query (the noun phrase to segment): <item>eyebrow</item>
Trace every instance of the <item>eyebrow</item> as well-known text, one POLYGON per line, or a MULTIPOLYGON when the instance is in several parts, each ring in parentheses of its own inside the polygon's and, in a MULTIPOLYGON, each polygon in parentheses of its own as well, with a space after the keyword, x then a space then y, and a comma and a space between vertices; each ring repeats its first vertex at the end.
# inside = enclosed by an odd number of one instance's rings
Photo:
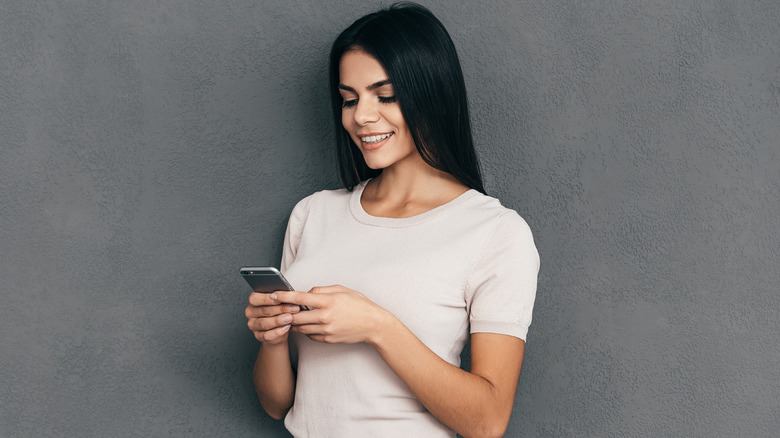
MULTIPOLYGON (((366 89, 370 91, 392 83, 389 79, 384 79, 368 86, 366 89)), ((338 86, 339 89, 356 93, 355 89, 346 85, 340 83, 338 86)))

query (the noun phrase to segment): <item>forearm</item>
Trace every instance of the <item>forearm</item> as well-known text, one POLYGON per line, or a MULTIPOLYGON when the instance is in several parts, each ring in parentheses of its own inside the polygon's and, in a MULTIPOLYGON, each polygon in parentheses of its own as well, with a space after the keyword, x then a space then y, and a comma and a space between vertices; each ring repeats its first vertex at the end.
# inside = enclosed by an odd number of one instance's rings
POLYGON ((291 291, 273 293, 272 298, 282 303, 307 306, 313 310, 293 315, 292 330, 305 335, 315 342, 350 344, 365 343, 374 347, 385 361, 429 411, 442 423, 466 437, 475 436, 483 437, 500 436, 505 432, 510 416, 523 357, 524 341, 516 337, 491 333, 477 333, 471 336, 471 372, 466 372, 440 358, 424 344, 392 314, 369 300, 358 292, 336 285, 312 289, 309 293, 291 291))
POLYGON ((511 412, 514 390, 508 400, 507 391, 498 389, 485 377, 470 373, 450 364, 438 356, 425 345, 397 319, 391 316, 388 320, 388 329, 371 343, 391 368, 405 383, 423 405, 441 422, 465 437, 476 436, 482 437, 501 436, 506 428, 511 412))
POLYGON ((289 348, 287 342, 278 344, 261 344, 259 352, 253 370, 253 383, 257 394, 262 406, 270 416, 276 419, 282 419, 294 402, 295 378, 292 368, 289 355, 289 348))

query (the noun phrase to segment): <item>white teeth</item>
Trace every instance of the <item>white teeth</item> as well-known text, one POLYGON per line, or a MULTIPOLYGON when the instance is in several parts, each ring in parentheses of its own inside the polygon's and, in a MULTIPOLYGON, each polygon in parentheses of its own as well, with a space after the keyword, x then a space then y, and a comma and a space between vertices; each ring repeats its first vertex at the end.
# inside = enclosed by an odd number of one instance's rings
POLYGON ((391 132, 386 134, 362 137, 359 138, 365 143, 375 143, 379 141, 383 140, 393 135, 393 132, 391 132))

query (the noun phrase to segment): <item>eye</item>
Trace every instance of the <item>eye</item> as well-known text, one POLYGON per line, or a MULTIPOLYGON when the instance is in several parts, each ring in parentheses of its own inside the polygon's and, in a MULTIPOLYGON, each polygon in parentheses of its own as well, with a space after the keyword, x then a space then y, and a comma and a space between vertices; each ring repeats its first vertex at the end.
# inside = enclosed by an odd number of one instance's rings
POLYGON ((384 103, 393 103, 397 101, 397 97, 394 95, 392 96, 379 96, 378 98, 379 102, 384 103))
POLYGON ((354 99, 350 100, 344 100, 342 104, 342 108, 346 108, 353 107, 357 105, 357 99, 354 99))

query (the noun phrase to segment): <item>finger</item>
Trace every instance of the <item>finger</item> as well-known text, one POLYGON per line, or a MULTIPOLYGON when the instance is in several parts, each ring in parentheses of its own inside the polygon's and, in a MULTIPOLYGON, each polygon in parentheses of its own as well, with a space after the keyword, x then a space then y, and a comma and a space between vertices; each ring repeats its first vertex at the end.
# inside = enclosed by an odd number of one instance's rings
POLYGON ((310 340, 317 342, 324 343, 328 343, 330 344, 339 342, 333 336, 329 335, 323 335, 317 334, 315 335, 307 335, 310 340))
POLYGON ((255 318, 275 316, 285 313, 291 313, 291 314, 300 312, 300 306, 284 304, 283 305, 267 306, 248 306, 245 310, 245 316, 248 318, 255 318))
POLYGON ((278 302, 273 301, 268 293, 252 292, 249 296, 249 304, 253 306, 263 306, 279 304, 278 302))
POLYGON ((309 292, 310 293, 315 294, 330 293, 339 292, 344 290, 343 286, 337 285, 332 285, 330 286, 321 286, 312 288, 309 292))
POLYGON ((311 337, 311 335, 323 335, 328 334, 323 330, 323 326, 315 324, 307 324, 303 325, 293 325, 292 330, 299 333, 304 334, 311 337))
POLYGON ((250 319, 248 323, 251 330, 256 331, 268 331, 282 326, 292 324, 292 315, 287 313, 273 317, 268 317, 254 318, 250 319))
POLYGON ((291 292, 287 290, 281 290, 279 291, 275 291, 271 293, 268 294, 268 298, 272 304, 278 304, 282 302, 278 299, 278 297, 277 293, 284 292, 291 292))
POLYGON ((319 310, 314 310, 303 312, 293 315, 293 325, 320 324, 329 324, 331 321, 327 314, 325 310, 317 309, 319 310))
POLYGON ((285 335, 291 328, 290 324, 285 326, 279 327, 275 329, 261 332, 258 340, 268 342, 272 342, 285 335))
POLYGON ((330 297, 324 295, 310 294, 305 292, 293 291, 279 291, 271 294, 271 298, 279 303, 285 303, 294 304, 311 308, 320 308, 325 306, 330 301, 330 297))

